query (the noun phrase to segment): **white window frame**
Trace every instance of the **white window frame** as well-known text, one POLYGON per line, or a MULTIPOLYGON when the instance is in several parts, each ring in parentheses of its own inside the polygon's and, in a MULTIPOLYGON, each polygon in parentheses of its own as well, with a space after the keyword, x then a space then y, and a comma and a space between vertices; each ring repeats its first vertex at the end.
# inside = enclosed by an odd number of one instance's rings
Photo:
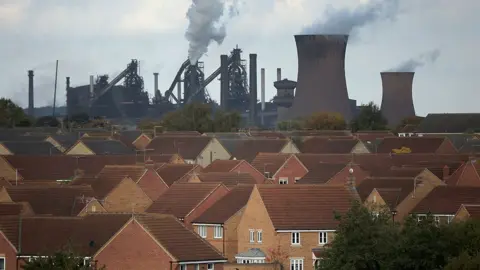
POLYGON ((279 184, 282 185, 287 185, 288 183, 288 177, 280 177, 279 180, 279 184))
POLYGON ((223 230, 222 226, 217 226, 219 225, 215 226, 214 227, 214 238, 217 239, 222 239, 223 237, 223 230))
POLYGON ((214 270, 214 264, 212 263, 208 263, 207 266, 207 270, 214 270))
POLYGON ((301 244, 300 235, 301 235, 300 232, 292 232, 291 235, 291 245, 295 245, 297 246, 301 244))
POLYGON ((180 265, 180 270, 187 270, 187 265, 180 265))
POLYGON ((3 260, 3 268, 0 269, 4 270, 6 269, 6 257, 4 256, 0 256, 0 261, 3 260))
POLYGON ((290 270, 304 270, 304 259, 302 258, 290 258, 290 270))
POLYGON ((250 243, 255 243, 255 230, 251 229, 249 231, 249 237, 250 243))
POLYGON ((194 269, 196 270, 200 270, 200 265, 198 264, 196 264, 194 269))
POLYGON ((203 238, 207 238, 207 226, 203 225, 199 225, 197 229, 199 236, 203 238))
POLYGON ((328 232, 324 231, 322 233, 322 231, 318 233, 319 241, 319 245, 324 245, 328 243, 328 232), (325 241, 322 241, 323 240, 325 241))
POLYGON ((257 243, 262 243, 263 239, 263 231, 261 230, 257 230, 257 243))

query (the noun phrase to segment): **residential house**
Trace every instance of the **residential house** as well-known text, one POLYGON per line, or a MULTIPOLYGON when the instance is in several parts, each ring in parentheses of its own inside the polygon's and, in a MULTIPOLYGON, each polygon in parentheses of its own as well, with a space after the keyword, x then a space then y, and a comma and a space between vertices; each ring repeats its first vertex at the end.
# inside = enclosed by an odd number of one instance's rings
POLYGON ((286 269, 314 269, 314 264, 318 263, 313 251, 323 247, 332 241, 339 222, 333 213, 345 213, 350 209, 352 199, 359 199, 352 187, 316 185, 256 185, 246 205, 237 228, 238 234, 238 246, 239 254, 235 255, 238 263, 265 262, 266 257, 260 258, 242 257, 241 255, 252 249, 258 248, 269 257, 269 249, 277 250, 289 257, 287 261, 282 262, 286 269))
POLYGON ((431 191, 425 198, 418 203, 411 213, 416 215, 419 219, 423 218, 428 214, 432 214, 438 223, 450 223, 453 219, 458 210, 462 204, 480 204, 480 187, 448 186, 438 186, 431 191))
POLYGON ((297 181, 298 184, 315 184, 338 185, 345 185, 349 180, 352 176, 357 185, 361 183, 365 178, 369 176, 369 173, 365 170, 358 164, 332 163, 319 163, 314 166, 310 167, 308 173, 306 174, 297 181))
POLYGON ((263 173, 259 171, 248 162, 245 160, 216 160, 210 164, 201 171, 205 173, 212 172, 230 172, 249 173, 255 180, 257 184, 261 184, 265 182, 265 177, 263 173))
POLYGON ((456 154, 457 150, 448 138, 440 137, 398 137, 394 138, 385 138, 381 141, 377 147, 377 153, 386 153, 415 154, 421 153, 424 154, 456 154))
POLYGON ((45 140, 53 145, 59 150, 63 153, 67 151, 69 149, 78 141, 80 137, 76 134, 70 133, 66 133, 68 134, 55 134, 48 136, 45 140))
POLYGON ((480 204, 462 204, 456 213, 454 217, 453 221, 465 221, 469 219, 480 219, 480 204))
MULTIPOLYGON (((71 185, 77 186, 90 185, 94 192, 95 196, 101 203, 104 208, 109 212, 137 212, 141 213, 152 204, 152 200, 142 188, 139 182, 144 182, 145 185, 150 184, 155 181, 160 181, 151 170, 147 170, 143 167, 137 166, 123 166, 107 165, 96 177, 79 177, 72 181, 71 185)), ((154 192, 163 192, 160 187, 154 192)), ((154 191, 150 191, 151 196, 154 191)))
POLYGON ((221 142, 231 155, 232 159, 243 160, 250 162, 260 153, 298 153, 300 152, 295 144, 291 140, 287 139, 222 139, 221 142))
POLYGON ((475 160, 471 160, 464 163, 452 174, 444 181, 450 186, 463 186, 476 187, 480 187, 480 163, 475 160))
POLYGON ((189 178, 193 175, 201 172, 203 168, 199 165, 189 164, 164 164, 155 170, 169 187, 175 183, 188 182, 189 178))
POLYGON ((175 183, 145 211, 149 213, 166 214, 170 214, 174 216, 184 223, 185 225, 190 226, 192 221, 201 215, 216 202, 228 193, 229 191, 227 187, 220 183, 175 183))
POLYGON ((313 137, 304 141, 301 146, 300 151, 301 153, 322 154, 349 154, 347 153, 363 154, 370 153, 369 149, 365 145, 363 142, 357 139, 337 139, 321 137, 313 137))
POLYGON ((173 217, 168 215, 94 214, 79 218, 31 217, 16 217, 0 219, 0 248, 4 254, 3 269, 19 269, 23 263, 36 256, 45 256, 52 255, 66 245, 70 245, 74 252, 83 258, 86 262, 111 269, 167 269, 178 270, 189 269, 222 270, 225 259, 218 251, 207 242, 185 227, 173 217))
POLYGON ((0 202, 0 218, 2 218, 6 216, 17 216, 15 217, 22 216, 30 216, 34 215, 34 213, 28 203, 3 202, 0 202))
POLYGON ((139 150, 145 150, 147 145, 151 142, 151 137, 145 133, 139 130, 127 130, 125 131, 121 131, 118 135, 117 133, 115 137, 119 140, 125 145, 134 149, 139 150))
POLYGON ((426 134, 460 134, 470 132, 474 133, 479 132, 480 128, 480 113, 441 113, 443 114, 429 113, 423 120, 417 128, 417 132, 416 133, 421 135, 426 134))
POLYGON ((153 149, 148 152, 152 155, 163 154, 179 154, 184 159, 186 163, 193 164, 197 164, 203 167, 207 166, 215 160, 219 159, 228 160, 231 156, 228 152, 218 140, 219 139, 203 136, 157 136, 148 144, 147 149, 153 149))
POLYGON ((193 229, 201 237, 208 241, 224 255, 230 262, 235 261, 235 254, 239 253, 238 246, 238 238, 239 232, 237 228, 245 206, 249 199, 254 185, 239 185, 234 188, 210 207, 202 214, 192 221, 193 229))
POLYGON ((105 212, 105 210, 99 202, 95 198, 94 192, 90 186, 20 186, 4 187, 0 189, 0 202, 5 203, 18 203, 23 205, 23 209, 31 214, 40 215, 63 216, 75 216, 84 215, 90 212, 105 212))
POLYGON ((252 185, 257 184, 256 180, 248 173, 232 172, 212 172, 206 173, 202 172, 197 174, 192 174, 187 182, 194 183, 221 183, 225 185, 229 190, 239 185, 244 184, 248 184, 252 185))
POLYGON ((294 154, 276 153, 259 153, 251 163, 254 168, 258 171, 261 171, 272 183, 279 184, 295 184, 297 180, 307 174, 308 170, 302 163, 294 154))
POLYGON ((48 142, 44 141, 10 141, 6 142, 0 142, 0 156, 11 155, 62 155, 64 154, 55 147, 55 146, 48 142))
POLYGON ((135 151, 123 144, 122 142, 114 140, 102 140, 95 139, 91 140, 80 140, 75 143, 72 147, 65 152, 66 155, 84 156, 85 155, 134 155, 135 151))
POLYGON ((150 160, 154 162, 155 163, 176 164, 185 164, 185 161, 180 155, 176 154, 164 154, 160 155, 149 155, 147 156, 147 160, 150 160))

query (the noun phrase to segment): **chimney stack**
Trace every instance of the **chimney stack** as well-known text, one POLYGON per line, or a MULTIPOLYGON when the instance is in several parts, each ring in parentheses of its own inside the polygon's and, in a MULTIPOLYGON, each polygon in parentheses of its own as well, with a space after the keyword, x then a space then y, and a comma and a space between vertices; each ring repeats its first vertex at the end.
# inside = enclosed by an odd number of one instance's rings
POLYGON ((250 70, 249 70, 250 98, 250 122, 252 126, 255 126, 256 122, 256 118, 257 114, 256 110, 257 100, 257 54, 250 54, 249 57, 250 59, 249 64, 250 70))
POLYGON ((89 83, 90 88, 89 86, 90 96, 93 97, 94 95, 94 76, 92 75, 90 75, 90 85, 89 83))
POLYGON ((261 68, 261 110, 264 111, 265 109, 265 68, 261 68))
POLYGON ((158 85, 158 77, 159 73, 158 72, 154 72, 156 73, 153 73, 154 77, 154 90, 155 98, 157 101, 161 98, 159 96, 158 85))
POLYGON ((277 81, 280 81, 282 78, 281 72, 281 68, 277 68, 277 81))
POLYGON ((34 71, 29 69, 28 74, 29 79, 28 84, 28 115, 32 117, 34 117, 34 71))
POLYGON ((66 88, 67 92, 70 87, 70 77, 66 77, 66 88))
POLYGON ((220 104, 221 108, 225 110, 228 109, 228 104, 227 106, 228 100, 229 85, 228 70, 228 56, 226 55, 221 55, 221 62, 220 79, 221 83, 220 90, 220 104))

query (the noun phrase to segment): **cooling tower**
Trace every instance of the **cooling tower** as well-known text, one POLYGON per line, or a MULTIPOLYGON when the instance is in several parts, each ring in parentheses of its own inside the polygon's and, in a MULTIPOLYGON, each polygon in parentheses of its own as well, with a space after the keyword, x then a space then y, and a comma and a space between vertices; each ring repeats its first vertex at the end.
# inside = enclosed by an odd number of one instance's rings
POLYGON ((295 38, 297 48, 298 62, 298 72, 296 93, 292 106, 289 111, 289 118, 304 117, 316 112, 337 112, 342 114, 347 121, 351 120, 351 115, 348 95, 346 83, 344 66, 346 48, 348 39, 348 35, 296 35, 295 38))
POLYGON ((382 85, 383 91, 381 109, 383 116, 387 119, 389 127, 397 127, 405 117, 415 116, 415 112, 413 102, 412 89, 414 74, 414 72, 381 72, 382 85))

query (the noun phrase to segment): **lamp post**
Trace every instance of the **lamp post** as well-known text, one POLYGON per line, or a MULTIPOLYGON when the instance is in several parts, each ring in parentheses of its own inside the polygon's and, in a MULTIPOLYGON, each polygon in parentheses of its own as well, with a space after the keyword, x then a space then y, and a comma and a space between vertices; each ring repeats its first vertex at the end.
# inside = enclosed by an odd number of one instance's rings
POLYGON ((395 216, 397 215, 397 211, 398 210, 394 209, 392 211, 391 209, 392 219, 393 223, 395 223, 395 216))

